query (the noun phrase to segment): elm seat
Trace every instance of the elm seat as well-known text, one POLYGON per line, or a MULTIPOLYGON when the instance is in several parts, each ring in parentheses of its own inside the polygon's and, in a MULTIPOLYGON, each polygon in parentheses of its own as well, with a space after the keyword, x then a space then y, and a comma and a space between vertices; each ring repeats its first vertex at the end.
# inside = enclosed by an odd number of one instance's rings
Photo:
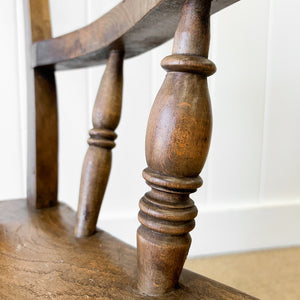
POLYGON ((48 0, 23 0, 28 18, 26 23, 28 60, 28 130, 27 199, 0 202, 0 299, 208 299, 256 299, 234 289, 182 268, 191 243, 189 232, 194 228, 197 209, 189 195, 202 185, 202 180, 199 176, 205 162, 209 148, 212 125, 211 108, 206 78, 216 71, 215 65, 208 58, 209 41, 210 37, 209 26, 210 15, 237 1, 235 0, 125 0, 105 15, 86 27, 57 38, 51 38, 51 27, 48 0), (119 122, 122 103, 123 71, 123 60, 154 48, 174 36, 173 53, 162 61, 162 66, 168 73, 151 110, 146 137, 146 155, 148 167, 143 171, 143 176, 151 190, 140 199, 139 220, 141 224, 137 233, 137 249, 129 246, 108 234, 96 228, 96 224, 111 168, 112 149, 115 145, 115 130, 119 122), (58 124, 55 79, 55 71, 106 63, 106 69, 100 84, 93 111, 93 127, 90 131, 89 146, 83 164, 77 214, 65 205, 57 202, 58 168, 58 124))
MULTIPOLYGON (((5 201, 0 203, 1 212, 0 217, 0 236, 1 240, 0 247, 0 299, 152 299, 154 298, 143 294, 137 289, 137 270, 136 249, 124 243, 105 232, 100 230, 89 238, 78 239, 74 237, 75 214, 69 207, 64 204, 41 210, 28 209, 25 198, 21 200, 5 201)), ((184 269, 181 276, 179 288, 167 295, 158 297, 160 299, 254 299, 236 290, 184 269)))

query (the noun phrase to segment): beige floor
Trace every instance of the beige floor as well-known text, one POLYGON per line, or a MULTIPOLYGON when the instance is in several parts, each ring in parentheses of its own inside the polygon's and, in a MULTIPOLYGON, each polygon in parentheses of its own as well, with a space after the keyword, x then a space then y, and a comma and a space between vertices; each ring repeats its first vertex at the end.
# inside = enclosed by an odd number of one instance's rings
POLYGON ((186 263, 184 267, 198 273, 236 288, 264 300, 300 300, 300 247, 263 251, 222 256, 206 258, 190 259, 186 263))

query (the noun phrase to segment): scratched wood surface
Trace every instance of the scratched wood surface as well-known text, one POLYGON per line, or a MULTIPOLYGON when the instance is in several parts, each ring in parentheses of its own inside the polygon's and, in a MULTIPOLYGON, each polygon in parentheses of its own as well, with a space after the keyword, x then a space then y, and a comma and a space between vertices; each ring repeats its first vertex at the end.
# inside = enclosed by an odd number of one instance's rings
MULTIPOLYGON (((139 293, 136 286, 137 278, 136 249, 114 238, 110 235, 100 230, 94 235, 88 238, 76 239, 73 234, 76 215, 70 208, 63 204, 48 209, 38 210, 27 208, 26 200, 0 201, 0 299, 142 299, 153 299, 153 297, 146 296, 139 293)), ((189 271, 184 270, 180 279, 180 286, 173 292, 165 296, 160 296, 159 299, 214 299, 218 300, 239 299, 255 299, 238 291, 189 271)))

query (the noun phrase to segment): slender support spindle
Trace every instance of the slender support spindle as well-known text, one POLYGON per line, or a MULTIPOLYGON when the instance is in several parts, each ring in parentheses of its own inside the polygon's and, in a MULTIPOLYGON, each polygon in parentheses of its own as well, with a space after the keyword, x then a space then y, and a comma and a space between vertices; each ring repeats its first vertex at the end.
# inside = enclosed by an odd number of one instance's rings
POLYGON ((107 64, 98 92, 93 111, 93 129, 89 131, 90 137, 88 140, 89 147, 86 154, 82 169, 78 209, 77 214, 77 220, 74 234, 78 237, 90 236, 95 232, 97 220, 104 195, 110 172, 112 156, 111 150, 115 145, 114 141, 117 136, 114 131, 119 123, 121 111, 122 101, 123 73, 123 52, 115 51, 111 51, 107 64))
POLYGON ((153 189, 140 200, 139 220, 141 224, 137 233, 138 261, 138 286, 141 291, 150 295, 160 295, 171 291, 176 287, 190 246, 191 240, 189 232, 194 228, 197 211, 193 201, 189 198, 189 194, 195 192, 197 188, 201 186, 202 181, 199 175, 205 163, 209 148, 212 126, 212 120, 210 100, 207 84, 207 77, 215 72, 215 65, 207 59, 208 55, 210 34, 209 25, 211 0, 185 0, 180 21, 175 35, 173 54, 162 61, 162 67, 168 71, 166 78, 158 94, 151 111, 148 123, 146 139, 146 156, 148 168, 144 170, 143 175, 147 183, 153 189))

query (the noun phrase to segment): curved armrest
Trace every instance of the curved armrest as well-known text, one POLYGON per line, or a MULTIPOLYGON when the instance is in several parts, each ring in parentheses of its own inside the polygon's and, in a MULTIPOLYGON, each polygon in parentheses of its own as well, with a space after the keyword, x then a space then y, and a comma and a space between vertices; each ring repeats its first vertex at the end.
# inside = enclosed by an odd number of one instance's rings
MULTIPOLYGON (((125 50, 125 58, 136 56, 158 46, 173 37, 179 20, 184 0, 124 0, 107 13, 92 23, 80 29, 56 38, 37 42, 33 46, 33 67, 44 66, 54 66, 56 70, 63 69, 67 69, 78 68, 101 64, 105 62, 111 49, 121 50, 125 50)), ((211 14, 212 14, 238 1, 239 0, 214 0, 212 4, 211 14)))

